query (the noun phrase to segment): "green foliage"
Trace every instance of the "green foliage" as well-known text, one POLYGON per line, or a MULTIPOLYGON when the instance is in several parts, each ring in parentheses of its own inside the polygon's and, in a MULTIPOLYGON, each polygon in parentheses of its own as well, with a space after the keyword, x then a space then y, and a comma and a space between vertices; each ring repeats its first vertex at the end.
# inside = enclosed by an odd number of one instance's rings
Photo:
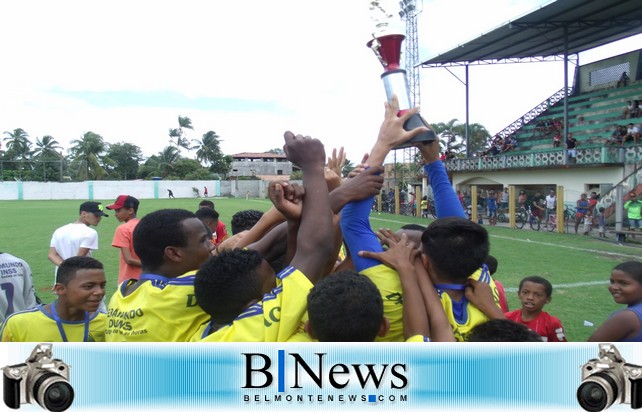
POLYGON ((109 160, 109 165, 107 168, 111 177, 119 176, 119 179, 128 180, 133 180, 137 176, 140 163, 143 159, 142 151, 140 147, 131 143, 122 142, 109 145, 106 156, 109 160))
POLYGON ((303 175, 302 171, 298 170, 293 170, 290 176, 290 180, 302 180, 303 176, 303 175))

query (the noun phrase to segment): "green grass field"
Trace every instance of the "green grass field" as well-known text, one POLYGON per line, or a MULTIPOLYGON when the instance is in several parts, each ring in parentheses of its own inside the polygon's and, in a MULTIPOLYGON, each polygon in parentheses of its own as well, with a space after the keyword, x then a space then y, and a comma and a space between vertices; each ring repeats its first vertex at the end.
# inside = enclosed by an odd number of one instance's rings
MULTIPOLYGON (((525 276, 538 275, 549 279, 554 286, 553 299, 545 308, 548 312, 560 318, 570 341, 585 341, 595 328, 584 326, 585 319, 598 327, 614 310, 622 307, 614 303, 607 289, 610 270, 617 264, 626 260, 642 260, 642 250, 639 244, 619 245, 613 241, 581 236, 486 226, 491 236, 491 253, 499 260, 499 268, 494 277, 503 283, 506 288, 511 311, 520 307, 515 292, 520 280, 525 276)), ((59 201, 0 201, 0 250, 13 254, 27 261, 32 269, 38 294, 46 302, 52 301, 54 297, 50 291, 53 280, 54 267, 47 259, 50 238, 56 228, 77 219, 80 200, 59 201)), ((116 288, 119 253, 111 244, 117 221, 111 212, 109 218, 103 218, 97 229, 101 247, 93 255, 105 265, 108 283, 108 299, 116 288)), ((226 223, 230 232, 230 218, 236 211, 246 209, 267 210, 272 204, 266 199, 234 199, 214 199, 222 221, 226 223)), ((199 199, 142 199, 139 211, 139 218, 152 211, 164 208, 183 208, 196 211, 199 199)), ((427 224, 431 220, 385 214, 372 213, 371 220, 373 229, 388 228, 395 230, 407 223, 427 224)), ((113 199, 97 200, 106 205, 112 203, 113 199)))

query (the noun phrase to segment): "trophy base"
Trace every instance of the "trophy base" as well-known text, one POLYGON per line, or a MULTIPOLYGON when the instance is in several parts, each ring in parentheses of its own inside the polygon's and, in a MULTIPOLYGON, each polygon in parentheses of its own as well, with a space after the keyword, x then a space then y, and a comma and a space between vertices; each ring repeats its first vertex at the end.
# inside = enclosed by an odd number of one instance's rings
POLYGON ((429 130, 420 134, 416 136, 412 139, 408 141, 398 145, 394 147, 395 150, 398 149, 406 148, 415 146, 420 143, 425 144, 431 143, 437 140, 437 136, 424 119, 417 113, 410 117, 404 124, 404 130, 409 131, 414 129, 418 127, 427 127, 429 130))

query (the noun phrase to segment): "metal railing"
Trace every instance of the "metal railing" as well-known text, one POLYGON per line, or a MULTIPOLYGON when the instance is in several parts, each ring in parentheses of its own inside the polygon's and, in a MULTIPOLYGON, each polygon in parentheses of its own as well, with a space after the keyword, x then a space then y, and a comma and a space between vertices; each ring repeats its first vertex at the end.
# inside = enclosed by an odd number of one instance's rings
POLYGON ((498 170, 532 168, 547 168, 574 165, 619 164, 628 164, 642 162, 642 145, 623 147, 602 147, 577 149, 577 156, 574 164, 569 161, 566 149, 553 149, 546 151, 509 154, 497 156, 477 157, 466 159, 453 159, 445 162, 446 168, 450 172, 487 171, 498 170))
MULTIPOLYGON (((565 88, 561 88, 561 89, 542 102, 537 105, 522 116, 503 129, 497 134, 504 138, 514 133, 552 107, 566 96, 565 92, 565 88)), ((573 91, 573 87, 569 87, 567 90, 569 96, 571 96, 573 91)))

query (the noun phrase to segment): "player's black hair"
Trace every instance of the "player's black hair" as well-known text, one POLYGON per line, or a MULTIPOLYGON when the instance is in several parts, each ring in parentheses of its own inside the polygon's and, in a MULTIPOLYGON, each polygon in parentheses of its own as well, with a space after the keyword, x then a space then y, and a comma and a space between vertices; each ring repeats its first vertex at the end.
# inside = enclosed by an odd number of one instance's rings
POLYGON ((209 220, 214 221, 218 221, 220 214, 215 210, 208 207, 202 207, 204 208, 199 208, 195 213, 196 217, 203 221, 209 220))
POLYGON ((462 283, 484 263, 488 255, 490 247, 488 233, 484 227, 465 218, 457 217, 451 217, 437 219, 429 225, 422 235, 422 252, 427 256, 438 273, 446 279, 458 283, 462 283))
POLYGON ((349 270, 334 273, 318 282, 312 289, 307 298, 308 306, 309 324, 313 333, 318 340, 324 342, 373 342, 380 329, 383 318, 383 304, 381 295, 378 289, 368 277, 349 270))
POLYGON ((474 326, 468 336, 468 342, 543 342, 542 338, 535 332, 531 330, 525 325, 506 319, 494 319, 474 326))
POLYGON ((135 227, 133 235, 134 250, 139 257, 141 261, 142 266, 148 269, 156 269, 163 263, 165 250, 166 247, 171 246, 183 247, 187 245, 188 241, 182 224, 185 219, 196 218, 195 214, 187 210, 181 209, 162 209, 150 213, 143 217, 135 227))
POLYGON ((199 208, 206 208, 215 209, 215 205, 212 201, 208 200, 201 200, 199 204, 199 208))
POLYGON ((66 259, 59 265, 56 277, 56 282, 66 286, 76 275, 79 270, 88 269, 97 269, 104 270, 104 267, 102 263, 96 259, 88 256, 74 256, 66 259))
POLYGON ((227 324, 232 322, 247 306, 254 299, 258 300, 262 299, 261 283, 257 271, 264 260, 259 252, 249 249, 234 249, 229 251, 225 251, 205 262, 196 274, 194 285, 195 296, 198 303, 205 312, 209 314, 214 322, 220 324, 227 324))
POLYGON ((545 289, 546 297, 551 297, 553 290, 552 284, 546 279, 542 277, 538 276, 528 276, 521 280, 519 285, 518 292, 521 290, 525 282, 530 282, 539 284, 543 285, 545 289))
POLYGON ((408 230, 421 231, 422 233, 425 229, 426 231, 426 227, 418 224, 408 224, 401 226, 401 228, 399 229, 408 230))
POLYGON ((232 216, 231 223, 231 229, 233 235, 243 231, 251 229, 259 220, 263 214, 261 211, 248 209, 249 210, 243 210, 236 213, 232 216))
POLYGON ((635 261, 628 261, 617 265, 612 270, 619 270, 628 274, 637 282, 642 285, 642 263, 635 261))
POLYGON ((485 262, 488 267, 489 273, 491 276, 496 272, 498 267, 498 263, 497 259, 493 256, 492 255, 488 255, 485 261, 485 262))

